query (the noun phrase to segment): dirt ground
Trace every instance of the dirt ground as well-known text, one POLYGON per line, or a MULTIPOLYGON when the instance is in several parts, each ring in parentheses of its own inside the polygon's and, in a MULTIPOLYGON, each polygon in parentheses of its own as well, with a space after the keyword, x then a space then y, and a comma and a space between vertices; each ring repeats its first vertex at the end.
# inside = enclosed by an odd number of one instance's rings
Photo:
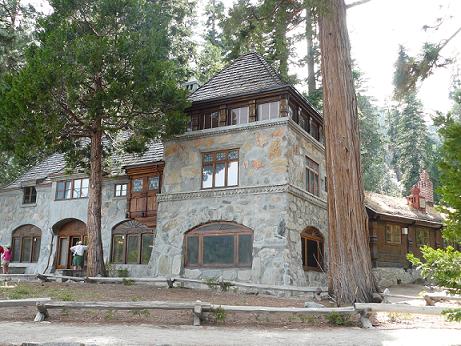
MULTIPOLYGON (((50 297, 55 300, 72 301, 140 301, 147 300, 170 301, 183 301, 192 302, 198 300, 215 304, 238 305, 256 305, 280 307, 304 307, 305 298, 282 298, 271 296, 182 288, 161 288, 151 285, 98 284, 42 282, 22 282, 8 288, 0 286, 0 299, 15 299, 39 297, 50 297)), ((142 311, 86 310, 50 309, 49 321, 53 322, 78 323, 83 322, 107 324, 120 324, 181 325, 192 325, 192 313, 188 311, 140 310, 142 311)), ((232 328, 247 327, 261 327, 266 328, 281 327, 294 328, 344 326, 358 326, 357 317, 343 319, 337 316, 308 316, 296 314, 230 313, 223 315, 209 313, 203 325, 218 325, 232 328)), ((445 321, 445 317, 389 313, 378 313, 374 321, 377 327, 382 329, 403 328, 448 328, 461 329, 461 324, 445 321)), ((19 308, 3 308, 0 317, 0 322, 32 322, 36 312, 36 307, 21 307, 19 308)), ((402 285, 391 289, 392 294, 417 295, 425 287, 414 285, 402 285)), ((424 301, 407 302, 416 305, 425 303, 424 301)), ((328 302, 321 302, 327 305, 332 305, 328 302)))

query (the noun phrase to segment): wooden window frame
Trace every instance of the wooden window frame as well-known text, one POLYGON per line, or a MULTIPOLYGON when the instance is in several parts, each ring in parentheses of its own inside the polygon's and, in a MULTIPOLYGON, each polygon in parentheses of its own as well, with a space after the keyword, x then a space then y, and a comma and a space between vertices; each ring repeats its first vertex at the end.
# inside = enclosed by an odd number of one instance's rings
MULTIPOLYGON (((430 246, 430 230, 425 228, 416 228, 415 233, 415 240, 416 244, 418 247, 426 245, 430 246), (427 242, 420 242, 419 240, 418 234, 422 234, 423 233, 427 234, 427 242)), ((424 240, 426 240, 426 236, 424 236, 424 240)))
POLYGON ((77 199, 88 198, 89 192, 89 178, 74 178, 76 179, 72 179, 60 180, 56 182, 55 200, 57 201, 68 200, 75 200, 77 199), (81 182, 80 188, 80 192, 78 197, 74 197, 75 185, 76 180, 81 182), (58 191, 59 193, 58 187, 60 183, 64 183, 64 197, 59 199, 58 195, 58 191), (87 196, 82 196, 82 190, 83 182, 84 180, 88 180, 87 196), (66 198, 66 193, 67 189, 65 188, 68 181, 70 184, 70 198, 66 198))
POLYGON ((302 263, 304 271, 323 271, 324 259, 324 238, 318 230, 312 227, 309 227, 301 233, 300 237, 301 239, 301 255, 302 263), (318 266, 315 267, 309 266, 308 267, 307 244, 308 241, 313 241, 317 243, 317 256, 321 258, 318 262, 318 266), (305 256, 303 256, 302 248, 303 242, 304 244, 305 252, 305 256))
POLYGON ((37 194, 36 187, 34 186, 27 186, 22 188, 23 192, 23 203, 21 203, 25 205, 28 204, 35 204, 36 202, 37 194))
POLYGON ((280 118, 281 113, 280 110, 281 101, 280 98, 274 98, 270 99, 267 99, 257 100, 256 105, 256 121, 272 120, 275 119, 280 118), (268 119, 261 119, 260 115, 259 108, 261 105, 269 104, 272 103, 278 103, 278 116, 275 118, 271 118, 270 115, 268 119))
POLYGON ((233 149, 228 149, 216 151, 208 152, 203 152, 202 155, 201 180, 201 189, 206 190, 218 188, 222 188, 235 187, 239 186, 239 177, 240 169, 239 165, 240 159, 240 154, 239 149, 235 148, 233 149), (225 167, 225 171, 224 173, 225 177, 224 186, 215 186, 216 164, 218 163, 223 163, 225 167), (237 162, 237 184, 228 186, 228 168, 230 163, 237 162), (212 187, 204 187, 203 182, 204 166, 210 166, 210 164, 213 168, 212 177, 212 187), (217 160, 216 157, 217 153, 220 153, 225 151, 226 155, 226 160, 217 160), (237 159, 228 159, 228 153, 233 151, 237 151, 238 156, 237 159), (212 161, 208 162, 204 162, 205 155, 212 155, 212 161))
POLYGON ((210 223, 202 225, 186 233, 184 237, 184 266, 187 268, 252 268, 253 257, 252 250, 250 256, 250 263, 246 264, 240 264, 239 261, 240 254, 239 253, 239 244, 241 235, 250 236, 251 238, 252 249, 254 240, 253 231, 243 226, 227 222, 217 222, 215 223, 210 223), (234 241, 233 264, 223 263, 203 264, 204 247, 204 243, 203 241, 205 237, 214 237, 217 236, 232 236, 234 241), (198 237, 198 256, 196 265, 188 263, 188 239, 192 237, 198 237), (231 229, 219 230, 222 225, 231 225, 235 227, 231 229), (204 227, 208 227, 216 225, 216 231, 202 230, 204 227))
POLYGON ((386 223, 385 225, 384 232, 385 244, 388 245, 400 246, 402 243, 402 235, 401 226, 399 225, 392 224, 386 223), (398 230, 399 236, 399 241, 394 241, 392 240, 393 236, 388 237, 388 228, 391 233, 397 233, 398 230))
MULTIPOLYGON (((247 103, 242 104, 230 105, 228 108, 227 116, 228 122, 227 120, 228 125, 239 125, 250 124, 250 105, 247 103), (237 109, 241 109, 242 108, 247 108, 248 110, 248 118, 246 123, 242 123, 238 122, 235 124, 232 123, 232 111, 237 109)), ((240 116, 239 114, 239 119, 237 120, 240 120, 240 116)))
POLYGON ((143 244, 142 240, 144 235, 152 235, 155 241, 155 231, 146 227, 146 228, 142 230, 134 228, 129 230, 120 230, 116 228, 113 229, 111 237, 111 263, 116 264, 136 265, 140 264, 143 265, 147 265, 148 263, 143 262, 142 259, 143 244), (138 257, 136 263, 127 263, 128 255, 128 237, 138 237, 138 257), (115 236, 122 236, 123 242, 123 262, 114 262, 115 240, 115 236))
POLYGON ((320 166, 317 162, 306 156, 306 168, 305 166, 306 172, 306 191, 318 197, 320 196, 320 166), (314 177, 314 181, 312 183, 310 180, 310 173, 312 173, 314 177))
POLYGON ((12 252, 12 263, 37 263, 40 254, 41 240, 41 232, 38 228, 34 228, 30 229, 31 228, 24 229, 18 228, 13 232, 12 237, 12 242, 11 246, 12 252), (24 241, 30 238, 31 244, 31 249, 28 258, 24 258, 24 241), (16 242, 19 242, 19 261, 13 261, 15 255, 14 251, 16 242), (37 261, 33 260, 38 251, 37 261), (39 239, 40 243, 40 246, 37 250, 37 245, 39 239))
POLYGON ((114 197, 126 197, 128 194, 128 183, 115 183, 114 186, 114 197), (126 186, 125 190, 125 194, 123 194, 123 188, 120 189, 120 195, 117 194, 117 188, 118 186, 122 186, 124 185, 126 186))

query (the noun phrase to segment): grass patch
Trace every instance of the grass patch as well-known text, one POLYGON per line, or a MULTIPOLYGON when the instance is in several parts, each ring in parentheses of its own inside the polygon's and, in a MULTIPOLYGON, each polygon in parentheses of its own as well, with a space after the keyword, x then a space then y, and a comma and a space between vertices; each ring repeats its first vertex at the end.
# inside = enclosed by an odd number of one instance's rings
POLYGON ((350 316, 337 313, 338 312, 331 312, 333 313, 329 313, 326 317, 327 320, 330 324, 338 326, 344 326, 349 324, 350 322, 350 316))
POLYGON ((14 288, 8 288, 6 292, 4 292, 6 296, 7 299, 20 299, 29 298, 33 295, 33 291, 28 287, 23 285, 19 285, 14 288))

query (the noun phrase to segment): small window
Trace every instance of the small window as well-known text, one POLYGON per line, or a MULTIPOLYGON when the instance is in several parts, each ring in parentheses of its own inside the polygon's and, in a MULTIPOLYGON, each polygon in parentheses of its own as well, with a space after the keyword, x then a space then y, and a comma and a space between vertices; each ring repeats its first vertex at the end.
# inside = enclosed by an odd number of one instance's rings
POLYGON ((159 176, 148 177, 148 189, 152 191, 153 190, 159 190, 159 180, 160 182, 159 176))
POLYGON ((306 158, 306 190, 312 194, 319 196, 319 164, 307 157, 306 158))
POLYGON ((252 261, 253 236, 251 230, 245 227, 231 223, 211 223, 199 227, 187 233, 185 237, 185 267, 251 267, 252 261))
POLYGON ((274 119, 279 118, 280 110, 280 102, 278 101, 274 101, 276 102, 271 102, 267 103, 259 104, 257 108, 257 112, 258 120, 263 120, 274 119))
POLYGON ((127 195, 127 184, 125 183, 121 183, 123 184, 115 184, 115 197, 122 197, 127 195))
POLYGON ((241 108, 236 108, 231 110, 230 113, 230 125, 245 124, 249 122, 249 107, 239 107, 241 108))
POLYGON ((323 237, 319 231, 314 228, 310 227, 301 233, 301 250, 303 266, 304 270, 321 270, 323 266, 323 237))
POLYGON ((217 111, 213 111, 215 112, 210 112, 203 115, 202 117, 202 121, 203 121, 201 125, 202 129, 206 129, 219 127, 219 112, 217 111))
POLYGON ((386 244, 396 245, 400 245, 401 243, 401 227, 398 225, 386 224, 385 227, 385 240, 386 244))
POLYGON ((416 230, 416 242, 417 246, 430 245, 430 234, 428 229, 424 229, 418 228, 416 230))
POLYGON ((36 197, 37 193, 36 192, 36 188, 33 186, 29 186, 31 187, 24 187, 23 190, 23 204, 32 204, 36 203, 36 197))
POLYGON ((89 189, 89 178, 82 178, 80 179, 76 179, 61 181, 56 182, 56 200, 72 199, 87 198, 89 189))
POLYGON ((237 186, 238 185, 239 163, 239 152, 236 148, 232 150, 230 150, 208 153, 204 153, 202 157, 202 188, 204 189, 211 188, 237 186))
POLYGON ((137 179, 133 179, 132 184, 132 191, 135 192, 142 192, 143 190, 143 179, 141 178, 137 179))

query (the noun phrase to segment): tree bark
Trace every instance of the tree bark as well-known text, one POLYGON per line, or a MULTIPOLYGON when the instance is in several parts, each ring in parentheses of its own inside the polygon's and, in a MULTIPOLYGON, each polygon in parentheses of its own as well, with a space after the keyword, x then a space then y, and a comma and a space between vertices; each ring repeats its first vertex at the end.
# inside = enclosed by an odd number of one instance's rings
POLYGON ((305 24, 306 26, 305 31, 305 35, 307 43, 307 53, 306 58, 308 73, 307 81, 308 87, 308 94, 311 95, 316 91, 315 66, 314 47, 313 43, 314 39, 314 26, 313 15, 310 1, 306 0, 305 1, 306 19, 305 24))
POLYGON ((328 6, 326 11, 320 14, 319 22, 324 100, 324 108, 328 189, 329 249, 329 291, 334 295, 338 305, 372 301, 372 296, 375 286, 371 263, 367 214, 364 205, 364 196, 360 160, 360 145, 358 123, 357 102, 353 82, 348 31, 346 21, 346 8, 344 0, 325 0, 328 6))
POLYGON ((101 231, 101 217, 102 195, 102 137, 101 120, 99 119, 91 134, 90 157, 89 197, 88 202, 88 214, 87 221, 88 243, 87 276, 97 276, 99 275, 106 276, 106 273, 103 254, 101 231))

